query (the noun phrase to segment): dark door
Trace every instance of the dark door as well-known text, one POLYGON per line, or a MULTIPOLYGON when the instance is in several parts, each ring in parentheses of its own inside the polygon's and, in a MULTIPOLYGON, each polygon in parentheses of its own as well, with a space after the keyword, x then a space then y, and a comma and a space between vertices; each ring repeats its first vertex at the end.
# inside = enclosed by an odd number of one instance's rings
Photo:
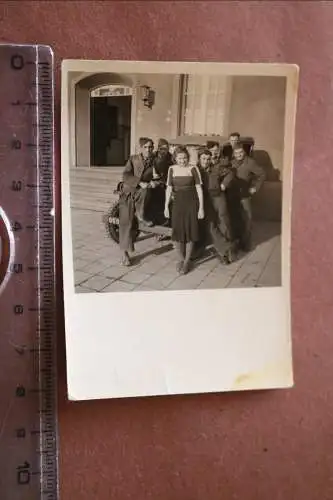
POLYGON ((90 110, 91 116, 90 120, 91 130, 91 166, 105 166, 108 164, 107 157, 107 149, 110 144, 111 139, 117 135, 118 121, 118 108, 108 106, 107 98, 103 97, 98 97, 90 99, 90 110))
POLYGON ((119 166, 124 164, 127 159, 130 152, 130 135, 131 113, 131 96, 122 96, 113 98, 101 97, 91 98, 90 102, 91 110, 90 108, 91 116, 90 122, 91 130, 91 166, 119 166))

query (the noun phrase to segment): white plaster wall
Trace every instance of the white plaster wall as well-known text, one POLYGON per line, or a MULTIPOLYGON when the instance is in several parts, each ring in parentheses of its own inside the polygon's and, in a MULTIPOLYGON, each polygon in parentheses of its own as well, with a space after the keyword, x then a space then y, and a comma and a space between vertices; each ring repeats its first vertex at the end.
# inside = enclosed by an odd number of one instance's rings
POLYGON ((261 149, 265 150, 269 153, 274 167, 282 173, 283 167, 284 131, 285 107, 285 96, 286 82, 285 78, 273 77, 239 76, 233 77, 232 88, 230 112, 229 117, 228 132, 238 131, 242 136, 253 136, 256 142, 256 149, 261 149))
POLYGON ((174 88, 174 75, 157 75, 138 75, 137 83, 141 85, 149 85, 155 92, 155 104, 151 110, 145 107, 141 99, 141 95, 140 88, 137 88, 136 126, 135 135, 137 144, 139 137, 144 136, 150 137, 157 144, 158 139, 162 137, 168 139, 172 138, 173 128, 173 121, 178 119, 173 108, 174 88))

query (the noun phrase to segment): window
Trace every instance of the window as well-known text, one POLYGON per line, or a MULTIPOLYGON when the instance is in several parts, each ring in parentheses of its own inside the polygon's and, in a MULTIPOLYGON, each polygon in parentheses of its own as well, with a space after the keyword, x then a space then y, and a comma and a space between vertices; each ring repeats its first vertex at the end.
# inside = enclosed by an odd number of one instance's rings
POLYGON ((227 105, 229 94, 228 82, 228 77, 219 75, 185 75, 183 81, 183 91, 182 100, 183 100, 181 121, 182 123, 181 131, 183 135, 225 135, 226 121, 226 117, 228 112, 227 105))

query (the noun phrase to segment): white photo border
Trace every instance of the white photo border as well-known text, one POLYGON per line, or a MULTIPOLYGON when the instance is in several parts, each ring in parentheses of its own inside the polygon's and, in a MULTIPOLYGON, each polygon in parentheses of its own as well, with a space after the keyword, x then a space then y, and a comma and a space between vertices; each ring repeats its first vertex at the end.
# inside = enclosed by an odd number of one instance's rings
POLYGON ((62 64, 61 140, 62 240, 68 395, 70 400, 80 400, 178 394, 182 394, 291 387, 293 382, 291 333, 290 261, 292 192, 295 126, 299 72, 298 65, 262 63, 234 63, 64 60, 62 64), (282 227, 282 284, 278 287, 242 289, 100 293, 75 294, 74 281, 70 189, 69 82, 70 72, 159 73, 217 74, 235 76, 269 76, 286 77, 285 125, 284 129, 282 227))

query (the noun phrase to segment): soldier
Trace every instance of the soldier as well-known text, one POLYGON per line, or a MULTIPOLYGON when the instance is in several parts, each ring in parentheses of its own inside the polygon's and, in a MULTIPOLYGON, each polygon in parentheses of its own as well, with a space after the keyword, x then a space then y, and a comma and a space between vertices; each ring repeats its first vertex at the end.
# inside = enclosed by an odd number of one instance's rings
POLYGON ((131 264, 129 253, 134 251, 133 234, 133 226, 135 215, 139 221, 148 226, 153 226, 152 222, 145 219, 145 209, 150 191, 150 189, 157 187, 159 183, 154 180, 154 170, 153 141, 149 138, 139 138, 140 154, 131 156, 125 166, 123 174, 123 186, 119 202, 119 241, 120 247, 123 252, 122 260, 122 264, 128 266, 131 264))
POLYGON ((213 244, 223 263, 227 264, 232 262, 234 258, 233 245, 233 237, 225 192, 229 186, 233 178, 233 174, 231 170, 228 166, 228 161, 221 156, 221 152, 219 144, 210 140, 207 144, 207 149, 199 152, 199 165, 203 172, 203 177, 204 189, 206 196, 207 212, 209 231, 213 244))
POLYGON ((164 184, 166 184, 168 173, 169 168, 173 163, 172 155, 169 151, 169 144, 166 139, 160 138, 158 144, 157 150, 154 156, 154 164, 156 172, 159 177, 164 184))
MULTIPOLYGON (((173 160, 172 156, 170 152, 170 146, 168 141, 162 137, 158 141, 157 151, 154 154, 154 180, 158 180, 159 184, 154 193, 154 198, 156 202, 158 214, 160 212, 159 208, 163 207, 164 210, 165 200, 165 194, 166 184, 168 176, 168 172, 171 165, 173 165, 173 160)), ((157 241, 164 241, 170 238, 166 235, 157 235, 157 241)), ((165 221, 161 223, 165 226, 169 226, 170 228, 171 223, 170 218, 165 221)))
POLYGON ((229 135, 229 139, 222 147, 222 153, 223 157, 227 158, 231 163, 232 157, 233 159, 233 154, 235 147, 239 144, 240 140, 240 134, 237 132, 233 132, 229 135))
POLYGON ((252 217, 251 200, 252 196, 259 191, 265 179, 265 172, 253 159, 246 154, 243 147, 238 144, 233 151, 234 156, 231 167, 234 175, 234 179, 230 190, 228 191, 231 193, 230 200, 232 215, 233 228, 235 235, 239 241, 240 248, 245 251, 251 250, 252 224, 252 217))

